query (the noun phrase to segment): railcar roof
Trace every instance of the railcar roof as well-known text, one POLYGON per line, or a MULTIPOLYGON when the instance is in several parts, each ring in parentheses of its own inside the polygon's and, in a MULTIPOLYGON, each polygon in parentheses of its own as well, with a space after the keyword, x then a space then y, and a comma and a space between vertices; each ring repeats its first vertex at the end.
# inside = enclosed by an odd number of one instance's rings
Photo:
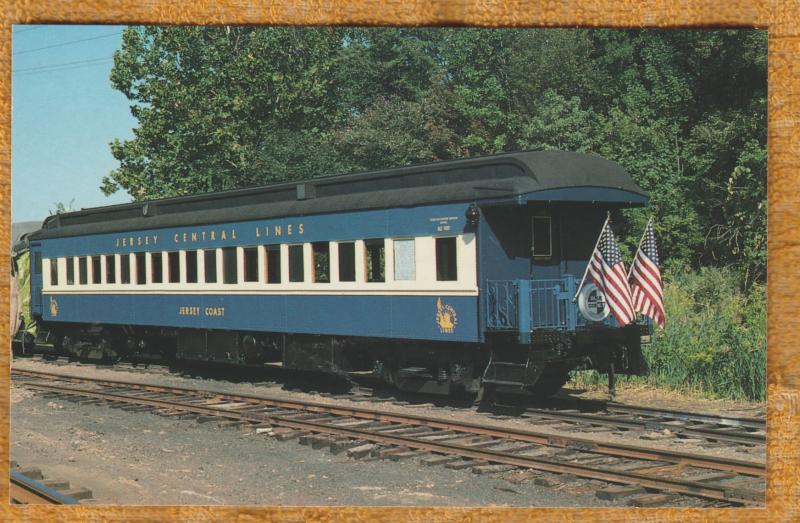
POLYGON ((553 150, 517 152, 447 161, 353 174, 322 177, 244 189, 85 209, 48 217, 40 230, 30 235, 31 240, 133 230, 199 225, 304 215, 473 201, 480 203, 515 199, 517 203, 545 193, 549 201, 587 201, 586 192, 604 192, 603 201, 628 206, 645 204, 648 197, 619 164, 597 155, 553 150))

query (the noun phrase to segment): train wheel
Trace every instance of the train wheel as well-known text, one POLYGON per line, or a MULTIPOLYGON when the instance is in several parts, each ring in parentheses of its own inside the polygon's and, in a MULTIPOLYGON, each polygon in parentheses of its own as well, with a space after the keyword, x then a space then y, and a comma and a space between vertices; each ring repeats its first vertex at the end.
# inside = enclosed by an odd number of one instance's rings
POLYGON ((549 397, 557 393, 567 381, 572 366, 565 364, 551 364, 546 366, 539 380, 533 386, 529 388, 530 392, 536 397, 549 397))

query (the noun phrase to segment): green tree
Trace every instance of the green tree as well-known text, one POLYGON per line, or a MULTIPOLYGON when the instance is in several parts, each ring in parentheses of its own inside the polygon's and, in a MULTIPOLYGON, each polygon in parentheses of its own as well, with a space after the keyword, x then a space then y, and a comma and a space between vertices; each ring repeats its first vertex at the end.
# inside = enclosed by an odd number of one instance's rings
POLYGON ((671 270, 709 265, 731 267, 744 275, 745 285, 764 279, 766 263, 766 33, 762 31, 701 31, 546 29, 539 30, 196 27, 128 28, 112 72, 112 83, 132 101, 131 109, 139 122, 133 140, 115 141, 110 148, 121 165, 103 180, 106 194, 125 187, 136 200, 231 188, 318 175, 373 169, 523 149, 564 149, 602 155, 620 163, 651 196, 650 208, 615 213, 615 227, 628 253, 634 249, 649 214, 654 214, 663 257, 671 270))
POLYGON ((328 145, 337 114, 334 94, 335 60, 341 47, 340 30, 273 28, 267 30, 245 27, 145 27, 128 29, 124 32, 122 49, 115 53, 111 83, 132 101, 131 110, 139 122, 134 139, 112 142, 110 150, 121 166, 104 179, 102 188, 106 195, 124 187, 136 200, 234 188, 295 176, 318 175, 319 169, 330 167, 328 145))

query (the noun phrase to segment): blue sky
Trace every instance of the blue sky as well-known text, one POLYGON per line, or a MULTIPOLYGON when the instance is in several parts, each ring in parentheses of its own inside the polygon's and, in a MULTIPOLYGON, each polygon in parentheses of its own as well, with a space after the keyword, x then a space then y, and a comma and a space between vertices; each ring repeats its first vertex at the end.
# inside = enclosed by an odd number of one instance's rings
POLYGON ((107 198, 100 190, 101 179, 119 164, 112 156, 108 145, 114 138, 131 139, 136 121, 130 114, 128 101, 122 93, 113 89, 109 80, 113 53, 120 47, 122 26, 57 26, 17 25, 12 30, 12 221, 43 220, 58 201, 68 205, 73 200, 74 209, 131 201, 123 190, 107 198))

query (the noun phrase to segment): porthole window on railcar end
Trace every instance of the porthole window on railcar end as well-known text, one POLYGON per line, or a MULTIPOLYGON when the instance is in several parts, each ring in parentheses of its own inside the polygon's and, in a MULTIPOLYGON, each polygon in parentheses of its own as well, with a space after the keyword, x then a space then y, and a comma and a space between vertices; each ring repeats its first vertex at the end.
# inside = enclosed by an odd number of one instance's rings
POLYGON ((66 280, 67 285, 74 285, 75 281, 74 264, 75 258, 66 258, 67 271, 66 280))
POLYGON ((355 255, 355 242, 344 242, 342 243, 338 243, 338 255, 339 277, 340 282, 356 282, 355 255))
POLYGON ((217 283, 217 269, 216 252, 215 248, 210 250, 204 250, 204 279, 205 283, 217 283))
POLYGON ((131 271, 130 254, 122 254, 120 257, 120 277, 121 275, 120 284, 131 284, 131 271))
POLYGON ((445 237, 443 238, 436 238, 436 271, 437 281, 457 281, 457 242, 455 237, 445 237))
POLYGON ((180 283, 180 253, 176 251, 173 252, 167 252, 168 283, 180 283))
POLYGON ((88 284, 88 266, 87 257, 81 257, 77 260, 79 260, 79 284, 84 285, 88 284))
POLYGON ((314 282, 319 283, 330 283, 330 247, 328 242, 315 242, 310 245, 312 245, 312 255, 314 270, 314 282))
POLYGON ((415 268, 415 239, 404 239, 402 240, 394 240, 394 276, 396 281, 408 281, 416 279, 415 268))
POLYGON ((258 247, 248 247, 243 249, 244 263, 244 282, 258 282, 258 247))
POLYGON ((535 257, 552 257, 552 228, 551 217, 547 216, 533 216, 532 221, 532 255, 535 257))
POLYGON ((58 259, 50 259, 50 284, 54 286, 58 284, 58 259))
POLYGON ((116 283, 116 255, 105 255, 106 265, 106 284, 112 284, 116 283))
POLYGON ((147 283, 146 278, 146 253, 135 253, 136 277, 136 284, 143 285, 147 283))
POLYGON ((281 283, 281 264, 280 245, 269 245, 265 247, 266 253, 265 254, 266 272, 266 284, 277 284, 281 283))
POLYGON ((155 252, 151 254, 151 283, 163 283, 163 267, 162 252, 155 252))
POLYGON ((237 258, 236 247, 226 247, 222 249, 223 284, 236 284, 238 281, 238 275, 237 258))
POLYGON ((198 259, 196 250, 186 251, 185 261, 186 259, 186 279, 187 283, 198 283, 198 259))
POLYGON ((366 282, 385 282, 385 243, 384 239, 372 239, 370 240, 365 240, 365 256, 366 282))
POLYGON ((288 245, 289 263, 289 282, 304 282, 304 267, 303 244, 288 245))

